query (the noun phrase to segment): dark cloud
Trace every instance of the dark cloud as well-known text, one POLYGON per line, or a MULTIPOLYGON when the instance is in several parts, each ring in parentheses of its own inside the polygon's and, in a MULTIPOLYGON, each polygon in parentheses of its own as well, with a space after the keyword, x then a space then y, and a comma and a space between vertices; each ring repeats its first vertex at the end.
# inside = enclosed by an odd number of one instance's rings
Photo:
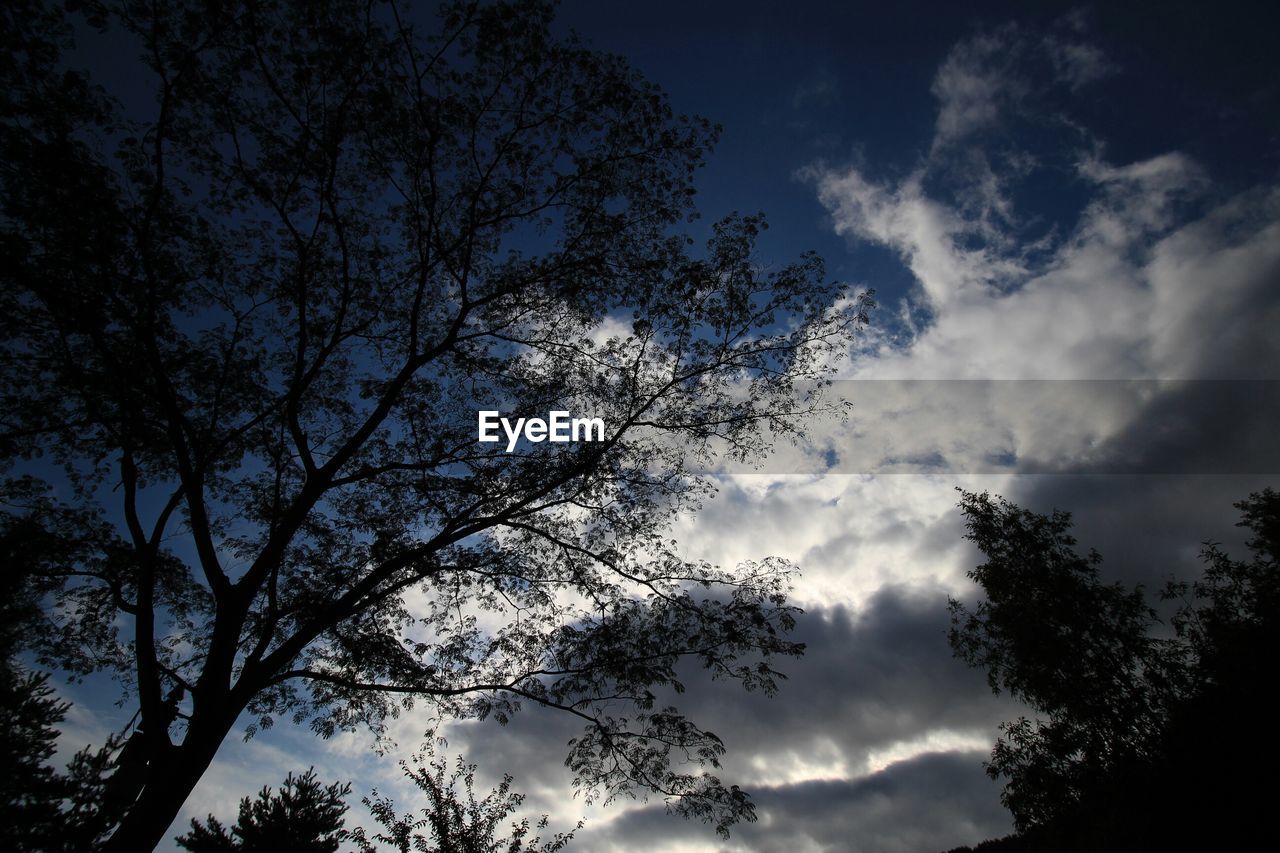
MULTIPOLYGON (((721 849, 779 853, 807 850, 840 851, 844 853, 887 853, 904 851, 939 851, 1010 832, 1010 819, 997 800, 997 786, 981 769, 982 752, 929 753, 891 765, 882 771, 860 779, 821 780, 758 789, 754 796, 759 809, 757 822, 736 827, 721 849)), ((705 843, 707 829, 671 819, 660 805, 628 812, 611 823, 586 830, 579 839, 590 850, 658 850, 678 842, 705 843)))
POLYGON ((1004 496, 1040 513, 1058 508, 1072 512, 1079 550, 1095 549, 1103 556, 1102 573, 1105 579, 1142 585, 1154 594, 1171 578, 1185 579, 1198 576, 1204 566, 1198 555, 1207 540, 1220 542, 1230 551, 1243 556, 1246 533, 1235 526, 1240 514, 1232 504, 1267 486, 1280 486, 1280 477, 1261 474, 1224 476, 1194 475, 1138 475, 1031 477, 1015 480, 1004 496))
POLYGON ((1107 442, 1101 455, 1113 461, 1109 469, 1111 473, 1142 473, 1228 475, 1280 475, 1280 451, 1274 438, 1280 430, 1280 381, 1223 380, 1180 383, 1156 396, 1124 430, 1107 442))
POLYGON ((729 684, 709 683, 690 672, 688 692, 679 702, 700 720, 706 720, 724 740, 732 753, 726 766, 745 768, 746 760, 805 763, 833 747, 853 774, 877 751, 940 731, 976 733, 989 730, 1007 706, 992 697, 982 677, 953 658, 945 637, 949 619, 943 591, 888 587, 874 595, 865 607, 856 613, 842 607, 818 609, 802 616, 796 636, 808 647, 803 658, 779 664, 788 677, 777 698, 745 693, 729 684))
MULTIPOLYGON (((974 841, 1005 828, 1006 819, 998 801, 999 786, 985 779, 981 766, 987 750, 972 748, 994 738, 996 722, 1011 715, 1012 705, 991 695, 983 676, 953 659, 945 635, 948 619, 944 592, 889 586, 857 612, 841 607, 819 609, 801 616, 796 636, 808 646, 802 659, 780 663, 788 678, 775 698, 746 693, 731 683, 710 682, 702 671, 687 671, 687 692, 672 700, 694 719, 715 731, 729 748, 720 777, 750 790, 761 811, 761 821, 740 833, 751 850, 783 849, 802 834, 834 849, 915 849, 938 838, 939 849, 974 841), (919 753, 955 743, 968 751, 916 758, 919 753), (840 839, 860 839, 853 848, 840 839)), ((566 742, 580 727, 565 715, 530 708, 505 728, 488 723, 455 727, 450 746, 491 772, 510 772, 534 811, 551 811, 566 819, 585 811, 580 801, 570 801, 569 775, 562 765, 566 742)), ((669 816, 660 808, 647 808, 606 823, 598 817, 584 849, 646 849, 627 833, 672 840, 687 837, 705 844, 715 842, 710 828, 669 816)))
MULTIPOLYGON (((918 380, 904 379, 848 380, 834 383, 829 396, 853 409, 848 418, 813 418, 808 427, 815 440, 804 454, 777 454, 760 467, 772 473, 799 473, 816 468, 824 474, 932 474, 936 475, 1065 473, 1092 474, 1243 474, 1280 472, 1280 449, 1272 438, 1280 428, 1280 380, 1254 378, 1185 380, 985 379, 918 380), (817 468, 819 448, 826 456, 817 468)), ((877 532, 881 542, 911 534, 893 507, 873 511, 893 515, 877 532)), ((1239 371, 1264 369, 1245 365, 1241 357, 1239 371)), ((1279 345, 1270 362, 1280 363, 1279 345)))

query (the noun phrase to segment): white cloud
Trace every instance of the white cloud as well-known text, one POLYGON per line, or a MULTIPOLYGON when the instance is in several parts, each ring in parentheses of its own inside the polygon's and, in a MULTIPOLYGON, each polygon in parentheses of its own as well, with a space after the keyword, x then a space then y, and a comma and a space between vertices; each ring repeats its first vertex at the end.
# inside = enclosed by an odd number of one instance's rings
POLYGON ((946 58, 934 79, 932 91, 939 103, 934 142, 935 149, 997 123, 1007 100, 1018 96, 1022 90, 1021 81, 1011 77, 1006 66, 1010 59, 1010 50, 1017 40, 1017 30, 1012 27, 1006 27, 996 32, 977 35, 958 44, 946 58))
POLYGON ((959 211, 927 195, 922 187, 924 172, 916 172, 895 187, 874 182, 854 167, 843 170, 810 170, 807 174, 816 181, 819 198, 831 213, 835 231, 847 237, 871 241, 897 251, 922 287, 931 306, 940 310, 975 293, 982 295, 1027 272, 1017 257, 1003 256, 987 244, 972 248, 965 245, 970 237, 984 241, 991 236, 983 219, 966 219, 959 211))
POLYGON ((727 566, 769 555, 785 557, 801 567, 793 598, 802 607, 845 605, 859 610, 886 584, 957 590, 968 587, 963 578, 965 549, 955 508, 954 484, 961 481, 973 488, 997 488, 1009 479, 1003 476, 937 477, 924 476, 725 475, 719 480, 720 492, 698 514, 680 519, 672 533, 691 559, 709 559, 727 566))
POLYGON ((898 741, 869 753, 866 758, 866 774, 872 774, 881 772, 894 764, 929 754, 963 752, 983 752, 990 748, 990 732, 977 732, 967 733, 941 729, 929 731, 906 740, 898 741))
POLYGON ((814 178, 837 232, 881 244, 899 253, 920 285, 920 297, 934 318, 903 345, 887 340, 878 351, 851 363, 848 378, 1045 379, 1232 378, 1243 367, 1256 375, 1262 364, 1244 354, 1266 345, 1237 324, 1241 311, 1265 299, 1280 263, 1275 236, 1280 225, 1280 190, 1251 191, 1219 204, 1190 221, 1179 220, 1186 206, 1204 196, 1207 183, 1202 169, 1182 154, 1168 154, 1122 167, 1092 158, 1082 161, 1078 170, 1094 192, 1071 233, 1046 257, 1032 266, 1019 249, 997 240, 972 249, 964 241, 977 232, 955 207, 923 193, 918 175, 897 186, 876 185, 857 169, 829 169, 814 178))
MULTIPOLYGON (((1087 41, 1083 17, 1076 15, 1063 19, 1047 33, 1038 37, 1014 24, 976 33, 955 45, 940 66, 930 89, 939 104, 930 156, 979 133, 1000 130, 1014 116, 1037 112, 1037 103, 1047 92, 1064 88, 1073 93, 1115 72, 1115 65, 1098 46, 1087 41)), ((1041 114, 1036 119, 1062 121, 1064 117, 1041 114)))

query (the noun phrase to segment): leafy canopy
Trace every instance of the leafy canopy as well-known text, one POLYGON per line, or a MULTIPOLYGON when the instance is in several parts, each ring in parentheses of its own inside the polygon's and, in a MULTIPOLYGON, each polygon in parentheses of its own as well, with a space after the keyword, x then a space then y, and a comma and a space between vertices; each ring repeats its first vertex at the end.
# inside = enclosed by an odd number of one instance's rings
POLYGON ((475 765, 466 763, 459 755, 451 771, 446 759, 434 758, 426 764, 422 755, 415 757, 416 767, 403 760, 400 765, 405 774, 426 797, 428 802, 418 817, 411 813, 399 816, 391 799, 377 794, 363 800, 382 830, 369 839, 361 835, 366 851, 375 851, 380 843, 401 852, 435 850, 456 853, 557 853, 568 845, 583 821, 568 833, 557 833, 545 842, 540 836, 529 837, 531 830, 546 830, 550 819, 544 814, 534 825, 526 818, 503 825, 523 803, 525 795, 511 790, 513 778, 508 774, 485 796, 477 801, 474 791, 475 765))
POLYGON ((203 825, 192 818, 190 832, 176 839, 178 846, 193 853, 226 853, 287 850, 293 853, 337 853, 342 843, 353 837, 343 826, 347 807, 343 800, 350 790, 350 785, 337 783, 325 786, 316 779, 313 767, 298 776, 290 773, 276 793, 264 786, 255 799, 246 797, 241 800, 236 821, 229 831, 211 814, 203 825))
POLYGON ((969 573, 986 595, 972 610, 952 600, 951 645, 959 658, 987 671, 990 685, 1026 703, 1036 714, 1005 723, 987 768, 990 776, 1009 780, 1001 798, 1013 815, 1020 837, 994 849, 1053 851, 1083 849, 1266 849, 1277 841, 1267 786, 1255 784, 1258 772, 1280 760, 1280 751, 1264 733, 1270 726, 1272 693, 1280 668, 1280 494, 1267 488, 1236 504, 1251 532, 1249 560, 1236 560, 1211 541, 1200 552, 1206 568, 1199 580, 1168 583, 1162 599, 1178 603, 1165 628, 1140 589, 1102 582, 1097 553, 1077 554, 1068 512, 1040 515, 986 494, 964 493, 961 504, 970 538, 988 559, 969 573))
POLYGON ((769 269, 754 256, 763 218, 733 215, 713 225, 701 252, 683 232, 694 219, 692 179, 717 135, 708 121, 675 113, 662 92, 623 62, 553 32, 551 5, 539 2, 447 3, 435 19, 415 18, 395 3, 348 0, 81 2, 99 50, 124 66, 125 89, 110 93, 60 58, 72 31, 60 15, 30 1, 7 4, 0 170, 0 448, 10 463, 4 510, 59 546, 22 555, 49 602, 32 644, 46 662, 72 673, 114 672, 142 714, 137 798, 112 842, 120 850, 154 844, 244 709, 261 729, 285 717, 322 734, 372 727, 425 700, 433 715, 506 718, 530 701, 582 718, 568 761, 586 789, 613 796, 639 786, 722 828, 752 811, 744 795, 697 768, 715 763, 723 744, 656 696, 678 689, 676 659, 692 655, 714 675, 773 691, 773 656, 798 654, 785 597, 790 566, 771 558, 730 570, 685 559, 664 530, 708 491, 695 472, 724 453, 751 460, 818 408, 829 367, 865 318, 870 298, 827 280, 815 255, 769 269), (513 455, 475 440, 478 409, 527 418, 556 408, 605 420, 604 443, 521 445, 513 455))
MULTIPOLYGON (((399 763, 405 774, 428 799, 420 817, 411 812, 400 816, 392 799, 374 792, 362 800, 380 829, 370 836, 363 826, 349 831, 344 825, 350 784, 322 785, 315 777, 314 767, 297 777, 291 772, 277 792, 265 786, 255 799, 243 798, 235 824, 228 831, 216 817, 210 814, 203 824, 193 819, 189 833, 176 839, 178 846, 193 853, 266 853, 283 849, 303 853, 336 853, 345 841, 362 853, 384 850, 450 853, 556 853, 569 844, 576 830, 556 834, 545 843, 540 836, 528 837, 534 826, 527 817, 503 825, 524 801, 524 795, 511 790, 512 778, 509 774, 482 799, 475 798, 474 777, 477 768, 458 757, 451 772, 447 760, 415 755, 416 767, 403 760, 399 763)), ((535 825, 538 830, 546 829, 549 819, 544 814, 535 825)))
POLYGON ((41 620, 39 589, 21 569, 32 549, 57 549, 60 543, 47 539, 23 519, 0 515, 0 769, 0 847, 6 850, 56 853, 86 850, 107 828, 100 805, 104 792, 103 777, 109 770, 118 741, 114 738, 97 750, 87 746, 75 753, 63 772, 51 766, 61 725, 72 705, 59 698, 46 673, 30 670, 18 654, 41 620))

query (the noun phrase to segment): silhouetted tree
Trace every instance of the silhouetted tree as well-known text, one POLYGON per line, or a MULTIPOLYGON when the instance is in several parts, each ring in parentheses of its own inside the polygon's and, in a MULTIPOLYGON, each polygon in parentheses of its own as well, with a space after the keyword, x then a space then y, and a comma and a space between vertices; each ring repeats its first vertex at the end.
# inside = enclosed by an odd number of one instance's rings
POLYGON ((1151 735, 1160 729, 1162 706, 1154 700, 1147 680, 1158 643, 1148 633, 1156 618, 1140 591, 1099 581, 1099 554, 1077 555, 1068 512, 1057 511, 1045 517, 984 494, 965 493, 961 505, 968 536, 988 558, 968 575, 981 586, 986 596, 971 613, 953 599, 950 641, 957 655, 971 665, 986 670, 992 691, 1006 690, 1044 716, 1035 721, 1024 717, 1005 724, 988 768, 993 777, 1009 777, 1003 799, 1021 829, 1049 820, 1077 801, 1083 791, 1121 762, 1148 753, 1151 735))
POLYGON ((425 756, 418 755, 416 768, 403 761, 399 762, 406 776, 429 797, 419 819, 411 813, 399 817, 392 800, 375 792, 362 800, 383 830, 370 836, 360 827, 349 831, 345 825, 350 784, 320 785, 312 768, 296 778, 291 772, 277 793, 265 786, 254 801, 247 797, 241 801, 237 821, 228 831, 213 814, 202 823, 192 819, 190 832, 176 839, 179 846, 194 853, 335 853, 345 841, 363 853, 393 849, 402 853, 555 853, 567 845, 575 832, 559 833, 546 842, 528 833, 548 827, 546 814, 533 826, 527 818, 502 825, 524 801, 524 794, 511 791, 512 776, 508 775, 480 801, 474 797, 475 765, 469 765, 459 756, 451 773, 444 759, 423 763, 425 756))
POLYGON ((1201 551, 1207 569, 1197 582, 1170 582, 1162 597, 1180 602, 1166 632, 1140 590, 1100 581, 1098 554, 1077 555, 1067 512, 1039 515, 985 494, 964 493, 961 504, 969 534, 988 559, 970 573, 986 594, 973 611, 953 600, 952 647, 960 658, 987 671, 993 691, 1007 690, 1032 708, 1037 716, 1005 723, 987 768, 992 777, 1009 779, 1002 798, 1013 814, 1019 835, 982 849, 1003 850, 1264 849, 1280 841, 1280 832, 1268 818, 1272 787, 1257 784, 1257 774, 1276 766, 1280 753, 1272 738, 1253 736, 1271 726, 1270 694, 1280 670, 1280 495, 1268 489, 1236 504, 1253 535, 1250 560, 1233 560, 1212 541, 1201 551))
MULTIPOLYGON (((417 768, 401 761, 405 775, 428 796, 428 805, 422 809, 420 819, 411 813, 399 817, 392 799, 378 796, 377 791, 363 801, 382 828, 371 840, 389 845, 401 853, 413 851, 433 851, 453 853, 555 853, 568 845, 582 820, 572 832, 559 833, 545 843, 540 836, 528 837, 531 830, 546 830, 549 820, 546 814, 532 827, 528 817, 512 823, 504 835, 504 822, 523 804, 524 794, 511 791, 512 777, 506 774, 501 783, 481 800, 476 800, 473 787, 476 766, 466 764, 460 755, 452 772, 445 759, 434 759, 427 765, 419 755, 417 768)), ((370 842, 367 851, 379 849, 370 842)))
POLYGON ((350 791, 350 784, 335 783, 324 787, 315 777, 314 767, 299 776, 290 773, 277 793, 265 786, 255 799, 241 799, 237 820, 229 832, 213 815, 209 815, 203 825, 193 819, 189 833, 176 839, 179 846, 194 853, 273 853, 280 851, 295 853, 336 853, 342 843, 353 837, 344 827, 344 817, 348 807, 343 800, 350 791))
POLYGON ((88 849, 108 827, 100 811, 104 778, 117 747, 114 739, 100 749, 83 748, 62 771, 51 765, 61 724, 71 706, 58 698, 45 673, 30 671, 17 657, 27 635, 41 627, 40 593, 23 570, 32 549, 58 549, 32 517, 0 516, 0 849, 15 851, 76 851, 88 849))
POLYGON ((793 654, 787 565, 775 559, 729 571, 685 559, 662 534, 672 514, 691 510, 706 487, 690 473, 722 449, 746 459, 803 423, 833 362, 865 317, 866 299, 826 280, 816 256, 767 271, 753 257, 759 217, 731 217, 714 226, 704 255, 691 255, 692 177, 716 135, 707 121, 674 114, 662 92, 621 61, 551 34, 551 6, 538 2, 448 3, 434 20, 413 22, 391 1, 84 2, 90 33, 109 32, 103 49, 132 87, 115 99, 58 59, 72 31, 59 14, 22 0, 4 5, 0 127, 0 413, 0 449, 30 476, 6 510, 64 532, 66 547, 30 558, 48 598, 47 629, 31 637, 39 655, 72 673, 106 669, 119 675, 142 720, 114 781, 112 802, 130 804, 108 846, 129 853, 154 847, 244 711, 262 728, 285 716, 320 733, 370 726, 426 700, 439 714, 506 719, 526 701, 561 710, 585 724, 568 760, 586 789, 613 796, 637 786, 722 829, 752 812, 746 796, 704 771, 722 753, 721 741, 654 696, 674 683, 677 658, 692 655, 716 676, 772 691, 772 656, 793 654), (478 409, 525 417, 560 409, 604 420, 605 440, 587 444, 477 443, 478 409))

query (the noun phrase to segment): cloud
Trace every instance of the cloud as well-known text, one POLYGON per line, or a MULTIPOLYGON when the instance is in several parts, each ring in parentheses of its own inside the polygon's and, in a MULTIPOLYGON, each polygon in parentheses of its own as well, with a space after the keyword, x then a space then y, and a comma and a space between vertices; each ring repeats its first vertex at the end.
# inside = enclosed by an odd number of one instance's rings
POLYGON ((934 142, 936 148, 995 124, 1008 102, 1017 98, 1024 90, 1021 81, 1010 75, 1008 66, 1012 46, 1018 42, 1017 28, 1009 25, 993 33, 979 34, 956 45, 944 61, 933 81, 932 92, 939 103, 934 142))
POLYGON ((832 73, 824 69, 819 71, 797 84, 792 97, 792 109, 799 110, 811 107, 828 107, 840 101, 841 93, 839 79, 832 73))
MULTIPOLYGON (((1275 456, 1263 452, 1278 420, 1275 407, 1249 401, 1274 391, 1280 345, 1272 334, 1280 304, 1280 187, 1223 193, 1205 167, 1176 150, 1127 163, 1108 160, 1103 144, 1060 111, 1037 116, 1035 97, 1051 88, 1071 94, 1117 70, 1076 28, 1041 36, 1009 26, 965 41, 949 54, 933 83, 940 108, 929 153, 902 177, 888 179, 867 166, 817 165, 805 171, 839 235, 891 250, 918 285, 869 345, 851 354, 844 376, 873 387, 845 425, 815 430, 809 454, 825 466, 860 440, 924 473, 914 476, 725 476, 718 494, 677 537, 698 555, 725 562, 779 552, 803 566, 798 597, 823 618, 804 627, 810 650, 778 701, 764 705, 697 685, 690 701, 724 730, 732 767, 759 781, 760 824, 741 828, 724 850, 940 849, 1007 832, 1007 819, 981 791, 980 738, 996 720, 1016 715, 990 698, 978 673, 951 669, 947 647, 928 647, 929 626, 940 637, 945 592, 971 597, 962 572, 977 561, 961 540, 953 487, 990 488, 1039 511, 1074 509, 1080 541, 1103 551, 1105 577, 1158 588, 1168 576, 1194 574, 1200 539, 1232 537, 1232 502, 1264 484, 1275 456), (935 463, 964 451, 995 456, 1003 447, 1015 459, 1051 460, 1065 476, 939 474, 935 463), (1020 122, 1067 129, 1051 150, 1021 149, 1022 136, 997 136, 1020 122), (977 380, 913 401, 891 380, 977 380), (1051 179, 1076 203, 1065 208, 1026 191, 1051 179), (1053 397, 1061 379, 1072 391, 1053 397), (967 827, 948 836, 939 827, 967 827)), ((592 849, 716 849, 692 828, 663 824, 658 808, 636 809, 591 831, 592 849)))
POLYGON ((1116 68, 1100 49, 1093 45, 1081 42, 1073 42, 1053 36, 1046 36, 1044 44, 1054 68, 1057 79, 1065 83, 1074 91, 1098 81, 1115 72, 1116 68))
POLYGON ((1102 145, 1087 134, 1037 147, 1020 137, 1001 138, 997 144, 973 134, 1013 109, 1016 93, 1036 88, 1035 75, 1024 68, 1032 45, 1052 44, 1038 53, 1076 57, 1054 79, 1080 79, 1102 73, 1103 61, 1089 45, 1054 35, 1037 39, 1011 26, 965 40, 950 53, 933 84, 940 101, 935 143, 928 156, 901 179, 878 178, 865 166, 814 165, 802 172, 828 211, 833 229, 854 243, 871 243, 892 251, 915 278, 917 290, 878 318, 887 326, 850 363, 845 375, 852 379, 1169 379, 1280 378, 1280 347, 1268 332, 1280 309, 1273 284, 1280 272, 1280 187, 1257 187, 1225 197, 1216 191, 1206 169, 1181 152, 1170 152, 1129 163, 1108 162, 1102 145), (1080 199, 1072 212, 1050 198, 1040 210, 1027 186, 1042 187, 1052 178, 1060 195, 1080 199))
MULTIPOLYGON (((877 183, 855 167, 810 173, 838 234, 888 247, 900 256, 920 286, 918 300, 933 320, 905 343, 887 339, 878 351, 852 362, 849 378, 1113 379, 1118 378, 1224 378, 1204 367, 1243 369, 1256 378, 1267 376, 1260 362, 1220 348, 1221 339, 1206 333, 1231 324, 1239 309, 1253 304, 1274 312, 1266 287, 1280 268, 1280 191, 1251 191, 1222 202, 1197 219, 1181 223, 1180 211, 1204 195, 1204 171, 1183 155, 1170 154, 1123 166, 1112 166, 1092 157, 1079 163, 1078 172, 1094 195, 1067 236, 1033 260, 1012 232, 992 234, 989 217, 966 217, 957 205, 925 193, 922 173, 895 185, 877 183), (1217 351, 1210 359, 1202 349, 1212 340, 1217 351), (1191 318, 1202 327, 1186 335, 1191 318)), ((1254 331, 1236 330, 1227 339, 1254 350, 1270 346, 1254 331)))
POLYGON ((691 672, 686 695, 678 701, 697 719, 705 719, 730 748, 725 770, 748 785, 773 785, 819 778, 852 778, 866 775, 892 760, 942 746, 971 749, 994 740, 993 719, 1008 706, 991 696, 985 681, 953 658, 945 636, 949 622, 945 591, 937 587, 918 589, 895 585, 883 587, 858 611, 839 606, 813 609, 803 616, 795 636, 808 647, 803 658, 778 664, 789 678, 777 698, 745 693, 730 684, 710 683, 691 672))
POLYGON ((969 554, 961 538, 962 528, 956 511, 954 485, 964 483, 973 488, 999 488, 1008 476, 972 476, 964 477, 735 474, 718 478, 719 493, 696 514, 679 519, 672 533, 689 559, 706 559, 728 566, 767 555, 783 556, 802 568, 793 597, 802 608, 843 606, 858 612, 887 584, 910 589, 957 590, 968 587, 962 573, 969 554))
POLYGON ((840 851, 844 853, 909 853, 913 851, 939 851, 1010 832, 1010 820, 994 796, 995 785, 981 770, 982 753, 965 752, 926 753, 862 778, 816 780, 763 788, 756 793, 759 821, 734 828, 730 841, 710 846, 697 825, 675 825, 657 806, 631 811, 606 827, 588 828, 580 837, 585 849, 596 851, 679 851, 712 849, 761 853, 797 853, 801 851, 840 851))
MULTIPOLYGON (((840 850, 839 833, 862 825, 867 850, 920 849, 900 846, 941 837, 943 847, 976 841, 989 831, 1005 831, 1008 821, 998 803, 999 787, 983 776, 980 763, 995 736, 994 723, 1011 712, 1009 701, 992 696, 983 678, 953 658, 946 640, 948 617, 943 589, 882 588, 858 611, 841 606, 815 608, 802 616, 795 637, 809 646, 805 657, 778 663, 788 677, 775 698, 742 691, 736 684, 709 681, 694 669, 687 672, 687 692, 667 699, 722 738, 728 750, 720 778, 750 790, 760 809, 760 824, 738 828, 731 849, 777 850, 798 839, 840 850), (891 843, 893 822, 917 807, 911 796, 939 805, 932 821, 891 843)), ((578 722, 557 712, 529 708, 506 727, 470 723, 450 727, 450 746, 485 768, 512 773, 531 810, 588 816, 588 830, 581 840, 582 849, 702 849, 716 842, 709 827, 667 815, 659 803, 626 802, 605 811, 566 799, 570 778, 562 764, 566 741, 578 733, 578 722), (648 839, 642 846, 634 832, 648 839)))
MULTIPOLYGON (((981 675, 955 666, 943 641, 945 595, 974 596, 962 574, 978 560, 962 540, 953 487, 991 489, 1037 510, 1075 509, 1081 542, 1103 550, 1105 577, 1158 588, 1167 577, 1195 574, 1199 540, 1231 534, 1231 502, 1264 484, 1278 412, 1249 398, 1272 392, 1280 353, 1271 329, 1280 305, 1280 189, 1261 187, 1227 196, 1216 191, 1206 169, 1178 151, 1129 163, 1110 163, 1096 144, 1077 146, 1054 167, 1081 199, 1071 216, 1031 232, 1039 212, 1015 208, 1010 200, 1052 157, 1036 152, 1000 160, 982 146, 984 116, 976 96, 993 91, 967 61, 996 51, 984 44, 953 56, 944 101, 957 111, 938 126, 948 145, 899 180, 878 177, 867 167, 816 166, 807 173, 838 234, 892 250, 919 285, 898 307, 898 322, 851 356, 842 390, 856 403, 848 424, 814 425, 807 454, 821 474, 722 476, 720 493, 676 533, 694 555, 727 564, 769 553, 785 555, 803 567, 796 598, 821 619, 804 623, 809 652, 776 702, 760 702, 692 682, 688 704, 697 719, 713 720, 730 749, 725 769, 756 782, 762 818, 721 849, 877 850, 940 849, 1007 832, 1007 819, 987 795, 998 788, 980 775, 981 744, 996 722, 1018 713, 988 696, 981 675), (1031 460, 1068 476, 1029 476, 1018 471, 1031 460), (868 468, 842 468, 863 448, 876 457, 868 468), (1006 459, 984 476, 973 462, 1006 459), (888 465, 922 474, 885 477, 888 465)), ((718 850, 694 828, 664 821, 659 808, 634 809, 591 830, 592 849, 718 850)), ((1071 84, 1084 85, 1092 52, 1079 51, 1071 84)), ((1001 80, 994 104, 1013 97, 1018 84, 1001 80)))
POLYGON ((819 199, 831 214, 834 231, 844 236, 876 243, 894 250, 911 270, 934 309, 942 309, 970 293, 983 293, 1026 274, 1025 266, 1015 257, 1001 256, 992 245, 969 246, 970 238, 985 241, 990 235, 981 220, 966 219, 959 211, 926 195, 923 186, 924 172, 917 172, 895 186, 875 182, 854 167, 842 170, 811 170, 805 174, 816 182, 819 199))
POLYGON ((1064 122, 1064 117, 1041 111, 1037 105, 1055 90, 1065 89, 1073 93, 1114 73, 1116 66, 1099 47, 1088 41, 1084 16, 1077 14, 1060 19, 1045 34, 1034 33, 1012 22, 994 29, 981 30, 957 43, 942 62, 930 88, 938 104, 931 156, 976 134, 1006 129, 1011 120, 1019 119, 1037 122, 1064 122))

